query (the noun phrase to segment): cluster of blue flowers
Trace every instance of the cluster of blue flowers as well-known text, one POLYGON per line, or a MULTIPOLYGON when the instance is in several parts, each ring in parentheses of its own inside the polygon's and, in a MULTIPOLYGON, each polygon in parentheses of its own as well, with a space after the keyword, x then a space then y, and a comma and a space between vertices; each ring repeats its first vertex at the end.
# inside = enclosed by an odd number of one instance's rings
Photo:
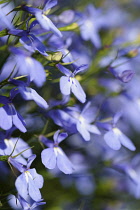
POLYGON ((121 191, 127 191, 136 198, 140 198, 140 169, 139 165, 140 155, 135 153, 137 142, 133 137, 135 133, 140 133, 140 92, 139 85, 140 81, 139 68, 139 31, 137 27, 138 23, 128 23, 128 14, 121 10, 117 4, 111 3, 114 8, 113 13, 111 6, 107 9, 105 4, 102 9, 96 9, 92 4, 88 4, 82 11, 63 8, 57 0, 42 0, 34 1, 28 0, 14 4, 7 0, 0 3, 0 49, 2 53, 0 65, 0 166, 1 180, 8 179, 9 173, 14 183, 13 191, 5 195, 11 208, 28 210, 39 209, 43 205, 47 205, 40 191, 44 183, 45 173, 49 173, 59 178, 62 184, 67 187, 74 183, 79 193, 86 196, 92 194, 97 186, 94 180, 94 170, 102 163, 101 174, 106 166, 106 175, 113 176, 114 169, 114 182, 124 183, 121 191), (38 174, 35 167, 30 167, 34 160, 46 168, 38 174), (126 180, 120 179, 120 173, 126 180), (64 144, 60 145, 64 139, 64 144))

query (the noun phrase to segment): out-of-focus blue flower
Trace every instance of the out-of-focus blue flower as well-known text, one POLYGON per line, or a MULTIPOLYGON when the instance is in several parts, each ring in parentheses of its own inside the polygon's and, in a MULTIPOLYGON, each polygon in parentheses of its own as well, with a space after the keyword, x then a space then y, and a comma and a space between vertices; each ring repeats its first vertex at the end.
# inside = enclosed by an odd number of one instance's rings
POLYGON ((40 136, 40 140, 47 146, 50 148, 48 148, 43 150, 41 154, 42 162, 45 166, 46 167, 50 169, 54 169, 57 166, 62 172, 66 174, 70 174, 72 173, 74 169, 72 164, 63 151, 59 146, 59 143, 63 141, 69 135, 66 133, 60 133, 60 130, 58 130, 54 135, 54 143, 48 139, 43 136, 40 136))
POLYGON ((0 108, 0 127, 5 130, 7 130, 11 128, 13 127, 11 126, 14 126, 18 128, 21 132, 26 132, 25 123, 22 117, 16 110, 12 102, 12 101, 17 93, 17 91, 13 89, 12 89, 10 93, 10 97, 2 96, 0 96, 0 103, 4 105, 1 107, 0 108))
POLYGON ((135 156, 130 160, 130 158, 128 161, 128 157, 126 158, 125 159, 123 155, 120 160, 112 164, 112 168, 120 172, 125 175, 125 184, 127 189, 135 198, 139 199, 140 197, 140 180, 139 182, 140 169, 139 164, 140 166, 140 154, 138 154, 135 156))
POLYGON ((74 21, 75 12, 72 10, 66 10, 64 11, 58 16, 56 18, 58 22, 66 24, 70 24, 73 20, 74 21))
POLYGON ((126 167, 123 168, 125 168, 125 172, 126 174, 129 178, 130 179, 126 181, 128 182, 126 183, 128 187, 130 193, 135 196, 136 199, 140 199, 140 182, 139 178, 140 174, 140 166, 139 168, 140 162, 140 154, 138 154, 129 162, 131 163, 128 163, 126 167))
POLYGON ((110 67, 109 70, 116 78, 125 83, 129 82, 133 77, 134 75, 134 71, 132 70, 125 70, 121 72, 118 72, 117 69, 110 67))
POLYGON ((88 68, 88 65, 82 65, 76 68, 73 73, 69 70, 64 67, 60 64, 57 64, 57 66, 62 73, 66 75, 67 76, 62 76, 60 79, 60 89, 62 94, 66 95, 70 95, 71 91, 73 93, 80 102, 85 103, 86 99, 86 95, 82 88, 80 84, 74 77, 74 76, 80 72, 81 72, 88 68))
POLYGON ((80 194, 84 195, 88 195, 87 196, 93 193, 95 186, 95 185, 94 181, 93 176, 88 174, 89 175, 81 175, 76 178, 75 183, 77 188, 80 193, 80 194))
POLYGON ((135 73, 134 69, 132 68, 134 68, 128 58, 122 57, 121 57, 114 59, 116 55, 114 55, 114 51, 113 53, 112 51, 110 55, 103 58, 100 62, 100 66, 105 68, 106 66, 108 70, 111 74, 113 74, 114 77, 118 79, 122 82, 126 83, 131 81, 135 73))
POLYGON ((123 110, 125 118, 128 123, 132 127, 139 133, 140 131, 139 126, 140 128, 140 120, 139 116, 140 112, 140 91, 138 87, 139 87, 140 81, 140 77, 137 75, 127 86, 120 96, 118 98, 118 102, 121 106, 123 110))
POLYGON ((55 34, 60 37, 62 37, 62 36, 61 32, 60 32, 49 18, 45 15, 48 10, 49 10, 57 4, 57 0, 48 0, 44 3, 46 3, 43 9, 43 10, 36 8, 29 7, 27 6, 23 6, 22 9, 30 13, 31 14, 35 15, 37 20, 42 27, 43 28, 47 30, 47 31, 51 31, 55 34))
POLYGON ((84 140, 89 141, 90 139, 90 133, 100 135, 100 132, 96 125, 92 124, 91 123, 95 120, 96 114, 96 108, 92 107, 90 107, 90 103, 91 102, 87 103, 81 113, 81 109, 78 107, 68 107, 64 110, 53 110, 49 111, 48 115, 53 119, 56 124, 62 127, 70 134, 73 134, 78 132, 83 138, 84 140))
POLYGON ((89 40, 94 44, 96 48, 100 48, 101 46, 101 41, 99 36, 100 22, 101 18, 100 20, 100 11, 95 9, 95 7, 91 4, 89 4, 86 8, 84 13, 82 14, 81 15, 79 23, 81 34, 82 38, 87 41, 88 40, 89 40))
POLYGON ((8 4, 8 6, 5 5, 4 7, 4 4, 0 4, 0 20, 1 18, 0 26, 0 30, 7 28, 8 29, 12 29, 13 27, 12 23, 11 22, 12 17, 13 19, 13 14, 11 14, 8 16, 5 15, 8 13, 11 9, 12 11, 12 4, 8 4))
POLYGON ((132 66, 131 65, 128 59, 124 58, 120 58, 118 59, 117 59, 113 62, 109 68, 109 70, 116 78, 125 83, 126 83, 132 80, 133 77, 135 73, 132 66))
POLYGON ((1 71, 1 77, 0 81, 1 81, 10 77, 11 78, 13 78, 17 76, 21 76, 29 77, 29 79, 32 83, 32 81, 39 87, 43 85, 43 84, 46 80, 46 75, 43 67, 42 64, 30 56, 27 52, 22 50, 18 48, 11 48, 11 50, 14 54, 14 57, 10 56, 10 57, 4 65, 1 71))
POLYGON ((33 200, 37 202, 41 200, 41 194, 39 190, 43 185, 43 177, 37 173, 35 168, 31 169, 30 170, 30 166, 35 158, 36 158, 36 155, 33 155, 28 158, 27 166, 25 166, 21 165, 20 168, 18 163, 16 167, 16 163, 14 166, 22 173, 21 175, 17 177, 15 184, 17 190, 20 196, 24 198, 26 200, 28 196, 29 195, 33 200))
POLYGON ((90 139, 90 133, 96 134, 100 135, 100 132, 96 125, 91 124, 95 119, 96 115, 95 111, 96 112, 94 108, 90 106, 91 104, 92 103, 88 102, 83 109, 81 113, 81 111, 74 108, 75 109, 71 108, 70 107, 70 111, 69 109, 68 112, 74 119, 75 117, 76 123, 76 127, 78 132, 80 133, 84 140, 89 141, 90 139))
POLYGON ((98 125, 107 130, 109 131, 105 133, 104 138, 105 141, 107 145, 111 148, 115 150, 119 150, 121 148, 121 144, 122 145, 129 149, 133 151, 136 149, 134 145, 130 139, 124 134, 122 133, 120 129, 116 127, 116 123, 117 123, 122 114, 123 113, 120 112, 116 113, 111 122, 99 122, 98 125))

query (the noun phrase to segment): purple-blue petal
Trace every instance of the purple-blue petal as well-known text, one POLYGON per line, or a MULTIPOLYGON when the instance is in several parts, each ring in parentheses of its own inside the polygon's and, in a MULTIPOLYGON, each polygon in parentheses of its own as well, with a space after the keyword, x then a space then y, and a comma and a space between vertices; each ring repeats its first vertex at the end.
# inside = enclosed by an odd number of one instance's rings
POLYGON ((64 173, 66 174, 70 174, 73 173, 74 169, 72 164, 65 154, 62 150, 63 149, 59 148, 57 158, 57 165, 59 169, 60 170, 64 173))
POLYGON ((89 141, 90 139, 90 134, 85 125, 86 124, 84 124, 79 121, 77 123, 77 129, 80 134, 81 134, 84 139, 84 140, 89 141))
POLYGON ((40 52, 42 55, 47 56, 49 55, 46 53, 47 49, 45 45, 36 37, 32 34, 30 34, 30 40, 31 38, 33 48, 40 52))
POLYGON ((27 168, 31 168, 30 167, 32 163, 36 157, 36 155, 34 154, 32 155, 28 158, 27 167, 27 168))
POLYGON ((84 64, 80 66, 75 69, 73 73, 74 73, 74 75, 78 74, 78 73, 83 71, 88 68, 88 64, 84 64))
POLYGON ((64 65, 58 64, 56 65, 60 71, 64 74, 69 77, 70 75, 71 77, 72 72, 68 69, 63 66, 64 65))
POLYGON ((39 106, 44 109, 47 109, 48 108, 48 104, 47 103, 34 89, 30 88, 27 88, 21 87, 19 88, 20 92, 25 100, 34 100, 38 106, 39 106))
POLYGON ((15 109, 15 111, 16 113, 13 115, 12 116, 13 123, 21 132, 25 133, 27 131, 25 127, 25 123, 24 120, 18 112, 17 113, 15 109))
POLYGON ((60 133, 58 136, 57 140, 58 144, 68 137, 68 134, 66 133, 60 133))
POLYGON ((26 201, 27 195, 28 197, 27 183, 25 176, 25 174, 23 173, 19 176, 18 176, 15 182, 15 185, 18 192, 20 196, 22 196, 26 201))
POLYGON ((41 154, 42 162, 45 166, 46 167, 50 169, 54 169, 56 165, 56 155, 54 151, 54 148, 46 148, 48 149, 44 149, 41 154))
POLYGON ((58 136, 60 132, 60 130, 57 130, 54 134, 53 138, 55 143, 57 143, 58 136))
POLYGON ((122 145, 131 150, 131 151, 135 151, 136 149, 136 148, 130 139, 121 132, 121 136, 120 134, 119 139, 122 145))
POLYGON ((43 14, 41 13, 43 12, 37 12, 35 15, 38 21, 42 27, 43 28, 47 30, 48 31, 52 31, 53 33, 59 37, 63 37, 62 36, 61 32, 60 32, 49 18, 43 14))
POLYGON ((16 55, 16 59, 18 68, 21 75, 28 75, 30 76, 30 80, 34 82, 38 87, 39 85, 39 87, 43 85, 43 84, 46 80, 46 75, 43 67, 42 64, 33 58, 28 56, 18 55, 16 55))
POLYGON ((71 78, 70 78, 66 76, 62 76, 60 79, 60 90, 63 95, 70 95, 71 88, 72 84, 71 78))
POLYGON ((86 125, 88 126, 86 126, 88 131, 95 134, 100 135, 101 133, 97 127, 97 126, 89 124, 86 125))
POLYGON ((14 159, 16 158, 9 157, 8 159, 8 163, 9 161, 16 169, 22 173, 23 171, 24 173, 24 168, 22 164, 19 162, 14 159))
POLYGON ((33 179, 29 176, 28 190, 29 192, 30 197, 35 201, 39 201, 41 198, 42 197, 39 189, 35 184, 33 179))
POLYGON ((30 13, 31 14, 35 15, 36 13, 41 11, 41 10, 37 8, 29 7, 24 5, 23 4, 22 9, 30 13))
POLYGON ((72 83, 71 88, 72 92, 81 103, 85 103, 86 99, 86 95, 83 89, 78 81, 74 78, 72 78, 72 83))
POLYGON ((104 136, 104 139, 107 145, 111 148, 115 150, 119 150, 121 148, 121 144, 119 140, 118 135, 117 135, 112 131, 114 130, 112 130, 108 131, 104 136))
POLYGON ((0 127, 5 130, 7 130, 11 128, 12 126, 12 116, 10 115, 8 115, 7 110, 8 105, 7 105, 3 107, 0 107, 0 117, 1 115, 0 120, 0 127))
POLYGON ((39 189, 43 187, 43 183, 44 181, 42 176, 36 172, 36 169, 32 168, 34 169, 30 169, 28 170, 32 176, 34 181, 34 185, 38 188, 39 188, 39 189))
POLYGON ((57 5, 57 0, 46 0, 45 3, 45 5, 43 11, 46 11, 57 5))

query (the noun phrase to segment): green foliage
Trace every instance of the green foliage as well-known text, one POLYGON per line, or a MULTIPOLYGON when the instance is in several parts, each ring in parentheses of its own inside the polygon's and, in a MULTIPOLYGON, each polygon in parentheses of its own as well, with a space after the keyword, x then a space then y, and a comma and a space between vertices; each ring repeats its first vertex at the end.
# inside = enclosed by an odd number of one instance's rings
POLYGON ((0 32, 0 37, 2 37, 8 35, 8 31, 9 30, 5 29, 1 31, 0 32))

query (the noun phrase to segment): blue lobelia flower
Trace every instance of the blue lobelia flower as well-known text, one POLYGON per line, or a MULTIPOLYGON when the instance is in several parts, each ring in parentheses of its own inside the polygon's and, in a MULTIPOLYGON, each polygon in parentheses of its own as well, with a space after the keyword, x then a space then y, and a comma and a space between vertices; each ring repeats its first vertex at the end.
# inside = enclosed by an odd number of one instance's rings
POLYGON ((67 76, 62 76, 60 79, 60 89, 62 94, 66 95, 70 95, 71 91, 81 103, 85 103, 86 99, 86 95, 83 89, 77 79, 74 78, 77 73, 78 75, 78 73, 83 71, 88 68, 88 65, 87 64, 83 65, 80 66, 75 69, 74 72, 72 72, 66 68, 61 65, 62 64, 58 64, 56 65, 61 72, 67 76))
MULTIPOLYGON (((23 139, 19 138, 11 138, 7 135, 9 131, 9 129, 6 133, 6 135, 5 136, 3 132, 0 132, 0 157, 1 155, 4 156, 11 156, 15 158, 13 159, 23 164, 26 164, 27 162, 25 158, 27 158, 32 155, 32 152, 31 147, 30 149, 28 145, 23 139)), ((10 130, 12 130, 11 128, 10 130)))
POLYGON ((22 6, 22 9, 30 13, 31 14, 35 15, 36 18, 39 23, 42 27, 43 28, 47 30, 47 31, 51 31, 56 35, 60 37, 62 37, 62 36, 61 32, 60 32, 49 18, 45 15, 46 13, 47 12, 53 7, 57 4, 57 0, 47 0, 46 2, 45 0, 45 5, 43 9, 43 10, 36 8, 34 8, 26 6, 22 6))
POLYGON ((121 144, 122 145, 129 149, 133 151, 136 149, 134 145, 130 139, 124 134, 122 132, 119 128, 116 127, 116 123, 117 123, 122 114, 123 113, 119 112, 115 114, 111 123, 107 122, 99 122, 98 125, 102 126, 100 127, 107 129, 105 130, 109 130, 105 133, 104 138, 104 139, 107 145, 111 148, 115 150, 119 150, 121 148, 121 144))
POLYGON ((21 132, 26 132, 25 123, 22 117, 16 110, 12 102, 12 101, 17 93, 19 93, 16 90, 12 89, 10 93, 10 97, 2 96, 0 96, 0 103, 4 106, 0 107, 0 127, 5 130, 7 130, 11 128, 13 127, 11 126, 14 126, 18 128, 21 132))
POLYGON ((54 137, 54 143, 48 139, 43 136, 40 136, 40 140, 47 146, 50 148, 48 148, 43 150, 41 154, 42 162, 45 166, 46 167, 50 169, 54 169, 57 166, 62 172, 66 174, 70 174, 72 173, 74 169, 72 164, 65 154, 62 149, 58 146, 60 142, 67 138, 68 134, 66 133, 60 133, 60 130, 59 130, 55 132, 54 137))
POLYGON ((126 184, 128 189, 132 195, 134 195, 136 199, 139 199, 140 197, 140 182, 139 178, 140 174, 140 155, 139 153, 131 159, 128 159, 128 155, 126 159, 125 160, 123 156, 123 159, 121 161, 117 162, 116 162, 112 165, 113 169, 114 169, 122 173, 126 176, 125 179, 126 184))
POLYGON ((67 111, 68 111, 68 112, 75 120, 77 131, 80 133, 84 140, 89 141, 90 139, 90 133, 91 133, 95 134, 100 135, 100 132, 96 125, 92 124, 91 124, 95 119, 96 115, 96 111, 97 111, 95 108, 90 106, 91 104, 89 101, 84 107, 81 113, 80 109, 74 107, 73 109, 73 107, 69 107, 67 111))
POLYGON ((90 102, 88 102, 85 106, 84 108, 78 117, 78 119, 76 125, 78 131, 86 141, 90 140, 90 133, 96 134, 100 135, 100 132, 96 125, 91 124, 95 119, 95 110, 91 107, 90 106, 90 102))
POLYGON ((41 200, 41 194, 39 189, 42 188, 43 184, 43 177, 37 173, 35 168, 31 169, 30 170, 30 166, 35 158, 36 158, 36 155, 33 155, 28 158, 27 166, 20 165, 19 163, 18 163, 14 165, 22 174, 16 178, 15 185, 19 195, 25 199, 26 200, 28 196, 29 195, 33 200, 37 202, 41 200))

